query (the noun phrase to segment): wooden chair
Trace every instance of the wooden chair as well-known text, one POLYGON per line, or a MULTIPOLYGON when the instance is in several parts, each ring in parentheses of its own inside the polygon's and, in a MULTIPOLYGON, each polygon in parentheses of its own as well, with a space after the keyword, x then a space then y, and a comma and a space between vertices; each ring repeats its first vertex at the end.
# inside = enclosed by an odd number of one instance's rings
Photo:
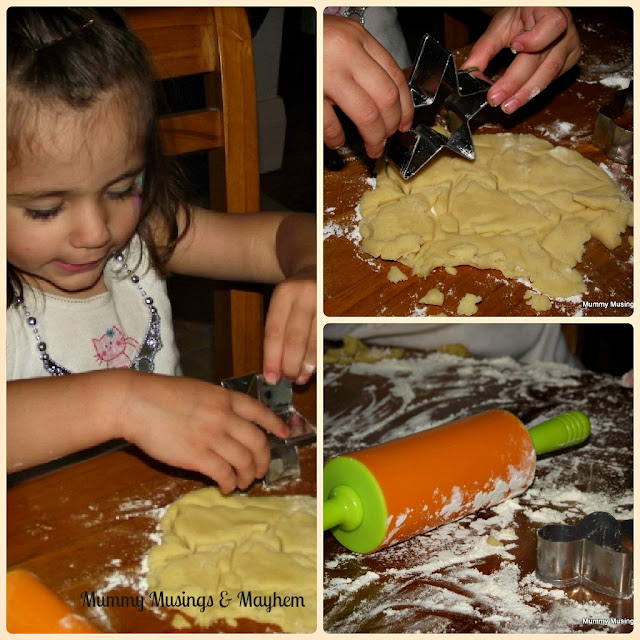
MULTIPOLYGON (((168 115, 160 122, 166 152, 174 156, 205 150, 208 156, 211 208, 236 213, 260 210, 258 145, 255 84, 251 36, 245 9, 232 7, 202 7, 198 8, 130 8, 125 10, 125 16, 131 28, 144 43, 150 53, 157 78, 161 80, 201 74, 204 83, 206 104, 205 108, 190 112, 168 115)), ((261 370, 264 320, 264 297, 261 292, 234 288, 229 282, 214 292, 215 361, 215 375, 217 379, 261 370)))

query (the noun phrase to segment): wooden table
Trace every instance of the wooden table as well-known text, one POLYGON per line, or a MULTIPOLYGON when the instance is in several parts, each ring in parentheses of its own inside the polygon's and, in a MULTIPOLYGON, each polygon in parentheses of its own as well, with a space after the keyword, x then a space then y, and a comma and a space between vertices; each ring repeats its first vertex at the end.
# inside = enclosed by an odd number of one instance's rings
MULTIPOLYGON (((584 306, 581 301, 555 301, 548 312, 535 312, 522 298, 527 288, 524 284, 506 279, 499 271, 460 266, 455 276, 447 274, 443 268, 436 269, 426 278, 413 277, 404 265, 398 265, 410 278, 397 284, 388 283, 387 273, 390 266, 397 263, 373 258, 359 248, 356 206, 365 190, 373 188, 374 163, 367 158, 356 134, 350 136, 342 155, 326 157, 324 175, 324 294, 324 312, 330 316, 400 316, 425 315, 426 308, 417 301, 435 286, 446 294, 444 308, 429 307, 428 313, 432 315, 441 311, 455 317, 457 304, 465 293, 471 292, 482 297, 477 316, 630 316, 633 310, 627 305, 610 308, 584 306)), ((506 116, 498 109, 485 108, 473 122, 477 133, 509 132, 534 134, 559 145, 575 149, 597 164, 605 167, 627 195, 632 196, 633 175, 631 165, 622 165, 607 159, 602 151, 590 142, 598 109, 609 101, 618 87, 601 84, 602 79, 632 78, 632 48, 631 11, 602 9, 594 10, 575 8, 574 13, 583 45, 580 67, 562 77, 512 116, 506 116)), ((628 228, 620 246, 611 251, 592 238, 587 244, 583 260, 576 268, 586 278, 587 292, 581 297, 585 303, 604 302, 631 303, 633 299, 633 249, 627 238, 633 232, 628 228)), ((465 52, 457 52, 457 58, 462 61, 465 52)))
MULTIPOLYGON (((378 364, 326 365, 324 373, 324 459, 494 408, 509 410, 529 426, 574 408, 591 417, 592 433, 586 444, 539 458, 534 483, 523 495, 372 554, 360 555, 343 548, 329 532, 324 535, 324 628, 328 633, 560 633, 582 631, 630 632, 630 624, 583 624, 583 618, 633 619, 633 599, 614 599, 579 586, 560 590, 535 579, 537 529, 550 522, 573 524, 592 511, 609 511, 622 520, 633 516, 633 390, 621 386, 620 379, 552 364, 523 366, 507 358, 486 361, 434 354, 414 356, 395 361, 387 360, 378 364), (489 535, 501 540, 504 546, 489 545, 489 535)), ((455 443, 451 444, 451 465, 456 465, 455 443)))
MULTIPOLYGON (((165 507, 187 492, 208 485, 206 479, 157 463, 133 447, 129 446, 24 482, 10 488, 7 495, 7 555, 9 568, 19 567, 31 570, 71 606, 103 632, 176 632, 171 625, 172 610, 155 611, 146 606, 142 612, 133 607, 83 607, 81 594, 85 591, 111 596, 129 596, 144 595, 144 557, 158 541, 159 519, 165 507)), ((267 490, 258 484, 250 491, 250 495, 316 494, 316 446, 307 446, 300 451, 302 477, 267 490)), ((295 396, 295 406, 315 424, 315 382, 295 396)), ((242 619, 236 629, 224 624, 216 624, 206 631, 262 632, 279 630, 242 619)))

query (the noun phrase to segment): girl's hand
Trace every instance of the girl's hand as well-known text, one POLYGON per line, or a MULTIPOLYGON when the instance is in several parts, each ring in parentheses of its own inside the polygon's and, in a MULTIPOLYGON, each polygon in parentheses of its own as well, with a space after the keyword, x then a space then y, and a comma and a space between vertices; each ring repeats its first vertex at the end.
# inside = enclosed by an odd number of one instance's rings
POLYGON ((268 442, 263 429, 280 437, 288 437, 288 427, 262 403, 244 394, 230 391, 216 385, 192 379, 132 372, 125 394, 122 430, 125 438, 153 457, 168 464, 201 473, 214 479, 223 493, 228 493, 237 487, 245 490, 254 480, 266 475, 270 461, 268 442))
POLYGON ((413 104, 404 74, 393 58, 358 21, 338 16, 324 15, 323 32, 324 142, 329 148, 338 148, 346 142, 344 132, 333 107, 337 104, 357 127, 364 141, 367 154, 374 159, 383 153, 386 140, 397 130, 406 131, 410 128, 413 117, 413 104))
POLYGON ((282 281, 274 290, 266 318, 263 373, 267 383, 274 384, 283 376, 299 384, 306 384, 316 369, 316 269, 315 265, 301 270, 293 276, 282 281))
POLYGON ((575 65, 581 54, 579 36, 569 10, 565 8, 543 7, 525 7, 521 8, 504 8, 497 12, 486 31, 476 42, 462 68, 476 68, 483 72, 492 58, 503 48, 509 47, 518 54, 501 78, 495 82, 488 93, 488 102, 493 106, 500 106, 505 113, 510 114, 523 105, 545 88, 556 78, 575 65))

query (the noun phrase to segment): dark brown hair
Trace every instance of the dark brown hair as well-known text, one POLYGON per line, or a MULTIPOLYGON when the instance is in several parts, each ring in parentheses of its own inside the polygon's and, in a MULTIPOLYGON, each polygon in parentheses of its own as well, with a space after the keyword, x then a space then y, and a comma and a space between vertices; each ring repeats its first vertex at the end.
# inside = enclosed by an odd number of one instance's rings
MULTIPOLYGON (((157 124, 158 112, 158 95, 144 46, 127 27, 120 14, 115 9, 97 8, 14 8, 8 9, 7 43, 8 57, 7 84, 7 156, 9 165, 18 164, 20 151, 29 144, 39 109, 58 103, 80 111, 88 109, 107 92, 114 92, 131 115, 132 141, 146 150, 145 177, 139 233, 149 249, 153 265, 162 272, 179 238, 176 216, 179 206, 185 202, 184 181, 177 166, 163 157, 157 124), (154 239, 152 228, 157 231, 159 221, 163 230, 161 247, 154 239)), ((13 304, 15 291, 22 292, 23 285, 18 271, 7 262, 8 287, 7 298, 8 305, 13 304)))

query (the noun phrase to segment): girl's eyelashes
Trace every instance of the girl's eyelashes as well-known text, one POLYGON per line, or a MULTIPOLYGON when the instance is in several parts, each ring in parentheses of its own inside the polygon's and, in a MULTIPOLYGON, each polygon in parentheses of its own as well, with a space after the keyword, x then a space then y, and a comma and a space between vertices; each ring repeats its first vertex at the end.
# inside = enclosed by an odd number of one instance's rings
POLYGON ((139 195, 139 191, 137 186, 135 182, 128 187, 122 191, 116 191, 108 192, 107 194, 110 199, 117 200, 122 200, 131 197, 135 195, 139 195))
MULTIPOLYGON (((143 192, 139 178, 133 182, 125 189, 121 191, 111 191, 106 193, 106 196, 111 200, 119 201, 138 196, 143 192)), ((30 218, 44 220, 52 218, 59 214, 63 208, 63 204, 62 203, 53 207, 45 209, 41 209, 25 208, 26 213, 30 218)))
POLYGON ((56 216, 62 209, 62 204, 61 204, 49 209, 34 209, 26 208, 25 210, 28 216, 33 219, 39 219, 43 220, 52 218, 56 216))
POLYGON ((142 193, 144 181, 144 172, 134 180, 127 188, 122 191, 116 191, 108 192, 109 197, 116 200, 120 200, 136 196, 140 196, 142 193))

